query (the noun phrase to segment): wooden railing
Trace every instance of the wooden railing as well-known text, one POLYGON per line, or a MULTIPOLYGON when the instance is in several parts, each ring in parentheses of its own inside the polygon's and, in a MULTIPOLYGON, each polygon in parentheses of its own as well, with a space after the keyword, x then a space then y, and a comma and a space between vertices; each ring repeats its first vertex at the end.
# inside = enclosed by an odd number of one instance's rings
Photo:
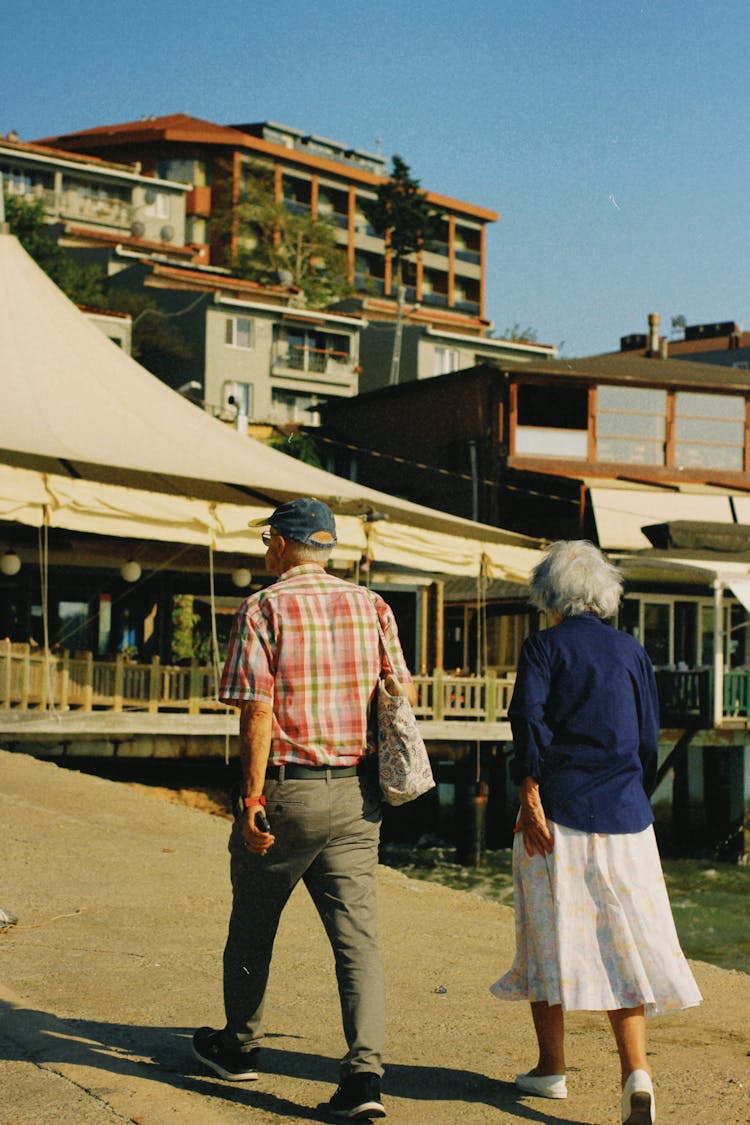
MULTIPOLYGON (((213 666, 194 663, 187 666, 165 665, 155 656, 150 663, 131 662, 121 655, 111 659, 95 660, 92 653, 47 653, 37 648, 0 640, 0 711, 44 709, 94 711, 184 712, 191 715, 224 710, 217 700, 217 684, 213 666)), ((430 722, 469 720, 495 722, 506 718, 516 673, 461 676, 437 671, 433 674, 414 677, 417 696, 415 712, 419 719, 430 722)), ((656 670, 662 726, 695 724, 712 727, 712 669, 672 670, 656 670)), ((723 719, 750 722, 750 668, 726 669, 723 678, 723 719)))
MULTIPOLYGON (((223 709, 216 701, 217 688, 213 667, 204 665, 178 666, 163 665, 157 656, 148 664, 130 662, 120 655, 110 660, 94 660, 93 654, 45 653, 28 645, 1 641, 0 646, 0 711, 37 709, 135 711, 182 711, 192 714, 223 709)), ((464 677, 437 672, 432 676, 415 677, 417 696, 416 715, 426 721, 465 720, 497 721, 505 716, 515 678, 513 673, 502 676, 464 677)))
POLYGON ((515 682, 515 673, 508 673, 502 676, 492 674, 480 677, 451 675, 438 671, 431 676, 418 676, 414 678, 417 695, 415 713, 418 718, 429 721, 462 720, 472 719, 493 722, 505 718, 515 682))
POLYGON ((195 664, 188 666, 162 665, 157 656, 148 664, 133 663, 119 655, 112 660, 95 661, 91 652, 74 655, 49 653, 3 640, 0 644, 0 710, 18 709, 103 710, 119 711, 132 710, 154 713, 161 711, 184 711, 191 715, 224 708, 216 701, 216 682, 213 667, 195 664))

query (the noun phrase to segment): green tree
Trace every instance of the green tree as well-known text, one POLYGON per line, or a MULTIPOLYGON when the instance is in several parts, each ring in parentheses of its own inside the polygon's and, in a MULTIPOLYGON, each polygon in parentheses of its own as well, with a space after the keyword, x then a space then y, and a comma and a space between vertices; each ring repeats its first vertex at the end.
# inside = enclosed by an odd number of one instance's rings
POLYGON ((348 278, 348 264, 346 255, 336 242, 335 226, 323 216, 316 217, 310 212, 294 214, 282 203, 275 200, 273 172, 263 164, 256 163, 246 171, 241 192, 231 206, 221 208, 215 221, 223 241, 230 242, 232 234, 236 235, 236 251, 230 265, 235 275, 267 285, 277 285, 287 274, 289 283, 301 291, 308 307, 323 307, 350 294, 354 290, 348 278))
POLYGON ((104 274, 97 266, 80 266, 59 246, 51 234, 45 219, 43 202, 39 200, 27 200, 6 193, 4 197, 6 218, 11 233, 15 235, 28 253, 60 289, 77 304, 93 308, 102 308, 105 304, 103 289, 104 274))
POLYGON ((500 338, 513 342, 534 343, 538 342, 537 331, 531 327, 522 328, 519 322, 515 322, 512 327, 505 330, 500 338))
POLYGON ((175 663, 186 663, 194 659, 203 664, 212 662, 212 643, 210 632, 203 628, 200 614, 195 611, 195 600, 192 594, 178 594, 173 597, 172 608, 172 625, 171 658, 175 663))
POLYGON ((166 313, 149 297, 137 291, 111 288, 103 299, 105 308, 129 314, 132 318, 132 356, 147 369, 175 387, 184 381, 181 364, 193 355, 192 349, 171 319, 181 313, 166 313))
POLYGON ((388 241, 395 269, 395 279, 398 287, 403 283, 403 263, 420 249, 429 249, 432 242, 437 236, 443 216, 429 204, 426 193, 420 189, 420 181, 411 176, 409 167, 398 154, 392 157, 392 172, 390 178, 378 187, 376 199, 363 205, 363 211, 374 229, 388 241))
POLYGON ((273 448, 305 463, 323 469, 323 464, 313 437, 309 433, 295 431, 287 435, 279 431, 274 431, 273 435, 268 439, 267 444, 273 448))

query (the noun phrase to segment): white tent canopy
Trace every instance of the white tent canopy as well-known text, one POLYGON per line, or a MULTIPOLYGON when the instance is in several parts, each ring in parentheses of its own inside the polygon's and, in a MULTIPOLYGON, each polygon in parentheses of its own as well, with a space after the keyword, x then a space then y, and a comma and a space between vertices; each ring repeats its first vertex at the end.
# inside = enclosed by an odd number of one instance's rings
POLYGON ((257 533, 247 532, 247 521, 292 495, 316 495, 335 509, 341 532, 340 557, 360 557, 365 546, 375 559, 442 573, 475 573, 484 555, 494 576, 523 580, 538 558, 534 540, 395 498, 296 461, 230 429, 181 397, 117 348, 55 286, 12 236, 0 234, 0 375, 7 405, 0 418, 0 511, 4 520, 128 537, 211 543, 219 550, 257 553, 257 533), (364 525, 357 514, 383 513, 389 520, 364 525))

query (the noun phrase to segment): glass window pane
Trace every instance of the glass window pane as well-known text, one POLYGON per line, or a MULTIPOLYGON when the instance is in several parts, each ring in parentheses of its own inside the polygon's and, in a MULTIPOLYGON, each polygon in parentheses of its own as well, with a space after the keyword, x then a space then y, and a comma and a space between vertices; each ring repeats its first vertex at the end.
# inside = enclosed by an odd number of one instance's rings
POLYGON ((663 441, 653 441, 618 439, 607 438, 597 440, 597 461, 625 462, 630 464, 663 465, 665 460, 664 447, 663 441))
POLYGON ((742 446, 744 441, 744 423, 710 418, 677 417, 675 424, 675 436, 678 441, 698 441, 728 445, 742 446))
POLYGON ((743 398, 739 396, 706 394, 707 393, 679 392, 675 395, 677 416, 689 416, 701 418, 720 418, 739 421, 744 423, 745 413, 745 403, 743 398))
POLYGON ((586 432, 540 427, 527 427, 519 426, 516 430, 515 453, 520 454, 552 455, 586 459, 588 450, 588 437, 586 432))
POLYGON ((718 468, 741 471, 743 467, 743 450, 737 447, 713 445, 703 445, 696 443, 675 443, 675 462, 678 467, 693 468, 718 468))
POLYGON ((615 411, 631 411, 658 414, 664 414, 666 410, 666 392, 660 390, 600 385, 597 389, 597 401, 599 409, 615 411))
POLYGON ((597 419, 597 434, 601 436, 640 437, 664 440, 665 434, 665 415, 607 413, 598 412, 597 419))
POLYGON ((644 603, 644 632, 643 645, 653 664, 658 667, 668 666, 670 662, 670 605, 666 603, 644 603))

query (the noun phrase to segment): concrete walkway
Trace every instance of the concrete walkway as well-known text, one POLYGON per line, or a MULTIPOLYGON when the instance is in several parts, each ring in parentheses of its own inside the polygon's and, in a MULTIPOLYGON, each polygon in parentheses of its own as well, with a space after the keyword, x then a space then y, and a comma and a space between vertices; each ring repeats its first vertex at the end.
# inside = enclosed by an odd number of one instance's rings
MULTIPOLYGON (((197 1025, 222 1023, 220 967, 229 903, 226 821, 119 785, 59 768, 54 764, 0 751, 0 904, 19 915, 19 924, 0 933, 0 1125, 239 1125, 327 1120, 314 1107, 332 1094, 343 1046, 330 951, 304 890, 295 893, 281 926, 268 997, 267 1049, 259 1082, 230 1085, 212 1076, 190 1057, 190 1036, 197 1025)), ((389 1049, 384 1094, 390 1120, 401 1125, 565 1121, 583 1125, 618 1122, 617 1061, 602 1016, 577 1013, 569 1019, 569 1100, 555 1103, 524 1097, 511 1084, 515 1073, 533 1064, 533 1039, 526 1005, 501 1004, 488 995, 488 985, 511 963, 514 919, 510 909, 381 869, 381 920, 389 993, 389 1049)), ((651 1037, 660 1124, 746 1125, 750 1118, 747 1013, 750 1009, 750 977, 697 964, 696 973, 707 1000, 699 1009, 655 1022, 651 1037)))

